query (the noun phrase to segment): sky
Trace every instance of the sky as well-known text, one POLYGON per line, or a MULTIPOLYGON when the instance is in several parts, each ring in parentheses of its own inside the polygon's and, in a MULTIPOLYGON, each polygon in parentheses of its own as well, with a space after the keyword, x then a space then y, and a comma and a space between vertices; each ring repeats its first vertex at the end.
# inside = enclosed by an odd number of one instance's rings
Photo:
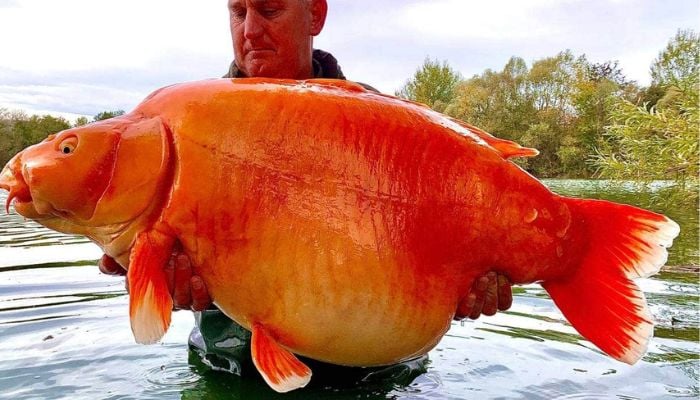
MULTIPOLYGON (((390 95, 407 81, 427 57, 448 62, 451 67, 468 78, 487 69, 501 70, 511 56, 520 56, 529 63, 569 48, 576 56, 584 54, 592 62, 617 61, 627 77, 643 85, 650 83, 649 66, 679 29, 700 30, 700 1, 695 0, 441 0, 328 0, 329 12, 324 31, 315 39, 314 46, 334 53, 348 79, 367 83, 390 95)), ((91 117, 101 111, 122 109, 128 112, 153 90, 172 83, 218 77, 226 72, 233 55, 225 0, 0 0, 0 108, 63 116, 72 120, 80 115, 91 117)))

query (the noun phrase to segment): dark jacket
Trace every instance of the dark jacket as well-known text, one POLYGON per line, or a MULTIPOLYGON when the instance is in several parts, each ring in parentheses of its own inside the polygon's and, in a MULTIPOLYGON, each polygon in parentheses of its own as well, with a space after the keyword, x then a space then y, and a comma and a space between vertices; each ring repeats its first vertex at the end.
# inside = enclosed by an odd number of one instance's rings
MULTIPOLYGON (((346 80, 346 79, 336 58, 331 54, 322 50, 314 49, 312 55, 314 78, 321 78, 346 80)), ((222 78, 242 78, 247 76, 237 67, 235 59, 231 64, 227 73, 222 78)), ((368 90, 373 91, 378 93, 379 91, 371 86, 360 82, 356 82, 368 90)))

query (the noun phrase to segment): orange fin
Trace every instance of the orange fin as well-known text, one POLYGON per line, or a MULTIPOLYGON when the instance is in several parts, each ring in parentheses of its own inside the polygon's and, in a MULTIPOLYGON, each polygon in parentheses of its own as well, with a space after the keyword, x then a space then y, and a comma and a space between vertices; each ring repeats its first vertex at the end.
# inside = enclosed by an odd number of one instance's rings
POLYGON ((132 329, 136 342, 144 344, 152 344, 161 339, 169 327, 173 304, 168 287, 164 268, 171 255, 174 239, 160 232, 153 230, 139 234, 130 255, 128 274, 130 301, 129 311, 132 329))
POLYGON ((673 239, 679 234, 680 228, 675 222, 661 215, 631 206, 596 200, 567 199, 563 201, 570 206, 572 213, 581 219, 587 230, 587 253, 575 272, 563 279, 543 282, 543 286, 564 315, 578 332, 606 353, 619 361, 632 364, 639 360, 646 351, 649 340, 653 333, 653 321, 642 292, 631 279, 639 277, 645 277, 657 272, 667 259, 667 247, 671 246, 673 239))
POLYGON ((538 155, 539 151, 533 148, 522 147, 521 145, 515 142, 498 138, 466 122, 453 118, 448 118, 452 121, 458 124, 471 132, 477 136, 499 152, 504 159, 507 159, 517 157, 533 157, 538 155))
POLYGON ((253 361, 256 367, 270 387, 276 391, 282 393, 304 387, 310 380, 312 373, 308 367, 296 358, 294 354, 280 346, 267 332, 261 324, 254 324, 252 332, 252 337, 251 348, 253 361))

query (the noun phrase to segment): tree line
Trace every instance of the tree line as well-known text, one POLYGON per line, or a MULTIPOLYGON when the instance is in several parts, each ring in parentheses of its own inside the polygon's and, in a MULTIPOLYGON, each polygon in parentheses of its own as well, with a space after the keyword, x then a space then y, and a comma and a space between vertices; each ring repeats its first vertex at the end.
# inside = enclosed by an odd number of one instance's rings
POLYGON ((644 87, 628 79, 616 61, 590 62, 585 55, 576 56, 569 50, 533 62, 529 67, 521 57, 512 57, 499 72, 490 69, 466 79, 445 61, 426 59, 423 64, 395 95, 424 103, 436 110, 471 123, 493 134, 539 150, 540 156, 517 161, 522 167, 539 177, 595 178, 632 179, 643 183, 658 179, 674 180, 683 197, 697 200, 699 111, 698 106, 698 75, 700 71, 700 40, 693 30, 679 30, 650 66, 651 85, 644 87))
POLYGON ((4 166, 16 153, 29 146, 39 142, 46 138, 47 136, 69 128, 85 125, 89 123, 98 121, 124 114, 124 110, 108 111, 103 111, 94 116, 92 120, 85 117, 80 117, 72 124, 64 118, 47 115, 30 115, 21 111, 12 111, 0 108, 0 166, 4 166))

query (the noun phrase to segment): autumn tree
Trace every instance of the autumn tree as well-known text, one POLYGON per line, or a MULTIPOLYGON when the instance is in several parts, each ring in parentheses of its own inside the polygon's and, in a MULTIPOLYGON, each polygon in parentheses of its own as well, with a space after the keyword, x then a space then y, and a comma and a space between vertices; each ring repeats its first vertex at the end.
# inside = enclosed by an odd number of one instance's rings
POLYGON ((635 102, 640 105, 645 105, 648 110, 656 106, 658 101, 665 97, 670 87, 676 86, 681 82, 688 82, 687 77, 699 74, 698 65, 700 65, 700 42, 697 34, 691 30, 679 30, 650 66, 650 74, 652 78, 651 85, 640 90, 641 98, 635 102))
POLYGON ((669 42, 666 47, 652 64, 650 70, 653 85, 658 85, 662 87, 675 86, 691 82, 690 77, 697 76, 700 72, 700 38, 696 32, 689 30, 679 30, 675 36, 669 42))
POLYGON ((395 93, 396 96, 423 103, 436 110, 442 112, 452 99, 456 84, 462 79, 460 74, 452 69, 446 61, 440 62, 426 58, 423 64, 415 73, 413 77, 406 82, 402 88, 395 93))
POLYGON ((500 72, 488 70, 481 74, 459 83, 455 89, 454 98, 445 110, 447 114, 474 124, 500 137, 518 140, 534 120, 532 105, 532 99, 528 91, 528 68, 524 60, 518 57, 512 57, 500 72))
POLYGON ((610 113, 609 101, 613 98, 623 98, 634 102, 638 101, 639 89, 634 82, 628 80, 619 66, 617 61, 608 61, 600 63, 590 63, 584 55, 577 60, 577 67, 576 78, 572 95, 572 104, 575 110, 575 119, 573 119, 572 134, 563 139, 561 146, 557 153, 565 170, 569 175, 580 176, 590 176, 596 171, 587 161, 588 156, 594 153, 604 140, 605 128, 609 123, 610 113))
POLYGON ((672 180, 675 185, 656 197, 657 201, 696 204, 698 196, 697 190, 700 156, 698 149, 698 135, 700 131, 699 82, 700 59, 697 55, 698 36, 688 31, 680 31, 669 43, 652 65, 651 69, 656 85, 665 88, 664 93, 655 106, 637 105, 624 98, 613 98, 610 103, 611 123, 605 128, 609 140, 601 146, 591 160, 601 177, 634 180, 643 185, 658 179, 672 180))

